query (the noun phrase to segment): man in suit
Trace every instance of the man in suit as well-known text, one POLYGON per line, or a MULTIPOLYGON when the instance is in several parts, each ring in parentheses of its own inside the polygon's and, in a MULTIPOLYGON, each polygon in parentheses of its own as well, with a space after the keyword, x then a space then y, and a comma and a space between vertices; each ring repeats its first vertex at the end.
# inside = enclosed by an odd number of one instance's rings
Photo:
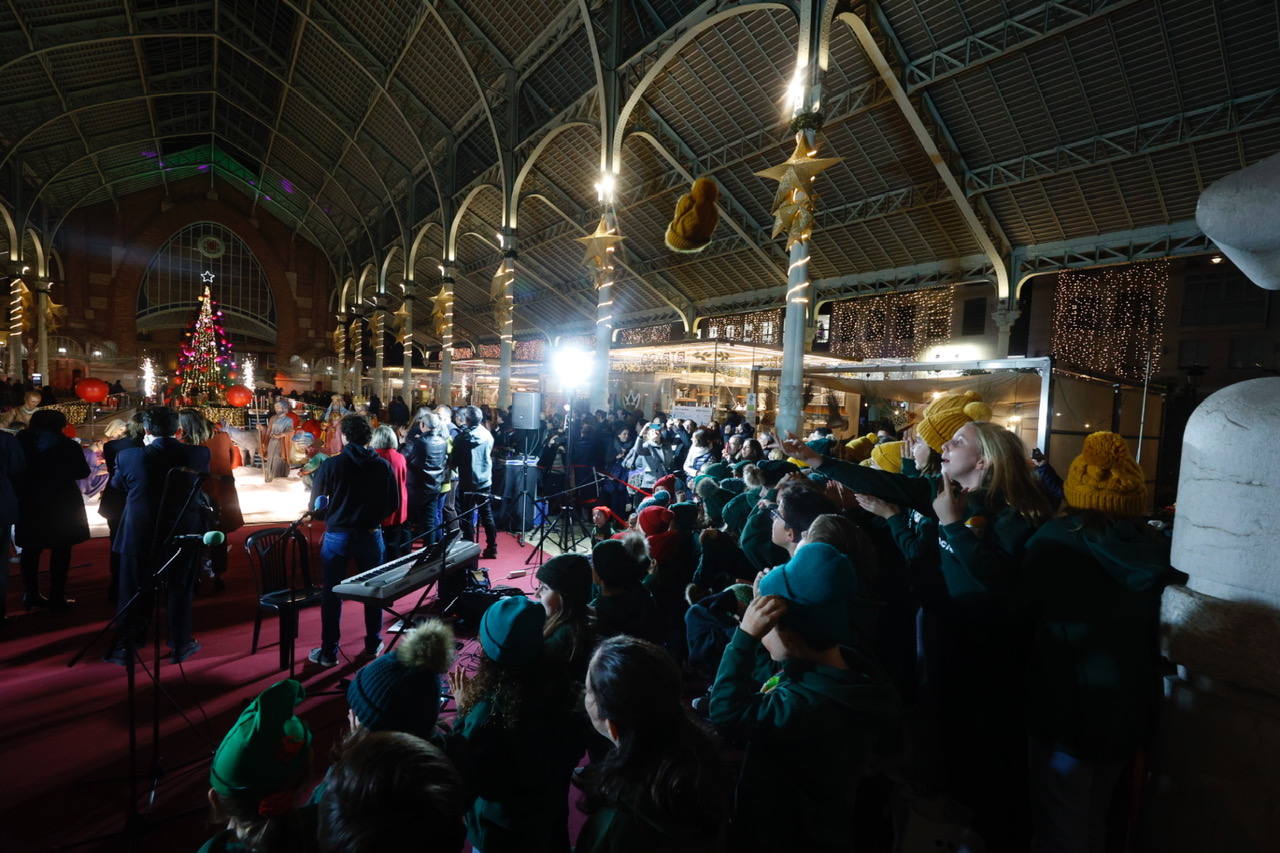
MULTIPOLYGON (((336 667, 340 640, 341 601, 332 591, 334 586, 350 575, 375 567, 383 562, 385 553, 381 521, 399 510, 400 490, 389 463, 368 446, 372 436, 371 424, 362 414, 344 416, 339 426, 344 445, 342 452, 325 460, 313 475, 311 507, 316 507, 316 497, 325 495, 329 502, 314 514, 325 520, 326 528, 321 547, 323 586, 321 605, 322 633, 320 647, 311 650, 308 660, 323 667, 336 667)), ((380 635, 382 612, 376 605, 365 604, 365 657, 376 657, 382 650, 380 635)))
MULTIPOLYGON (((114 543, 125 503, 125 494, 109 482, 114 476, 116 468, 116 459, 121 451, 131 448, 139 448, 143 446, 143 409, 139 408, 132 415, 127 425, 125 434, 105 443, 103 447, 103 458, 107 469, 108 483, 103 489, 99 504, 99 514, 108 522, 109 542, 114 543)), ((108 598, 114 605, 117 601, 120 586, 119 581, 120 555, 113 550, 110 555, 110 584, 108 590, 108 598)))
MULTIPOLYGON (((136 593, 140 595, 121 630, 121 641, 104 659, 122 665, 145 635, 154 591, 154 573, 174 554, 174 546, 165 543, 170 534, 178 535, 205 532, 211 524, 197 475, 209 473, 210 451, 206 447, 183 444, 174 437, 178 427, 178 414, 169 407, 153 407, 143 412, 144 446, 122 449, 116 457, 116 469, 110 484, 125 494, 124 508, 111 550, 120 556, 120 588, 117 605, 124 608, 136 593)), ((167 616, 174 663, 180 663, 201 649, 191 632, 191 603, 199 545, 182 545, 182 553, 167 569, 167 616)))

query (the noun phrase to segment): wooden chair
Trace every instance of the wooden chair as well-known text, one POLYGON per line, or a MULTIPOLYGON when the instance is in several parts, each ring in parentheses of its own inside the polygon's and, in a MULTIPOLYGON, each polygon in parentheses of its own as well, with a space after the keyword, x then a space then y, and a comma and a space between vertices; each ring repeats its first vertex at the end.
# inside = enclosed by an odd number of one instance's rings
POLYGON ((280 669, 292 670, 294 662, 294 645, 298 632, 298 612, 303 608, 320 604, 322 588, 312 584, 309 568, 309 549, 307 540, 297 528, 280 527, 258 530, 246 538, 245 547, 258 584, 258 602, 251 649, 251 653, 257 653, 263 610, 273 610, 278 614, 280 635, 280 669))

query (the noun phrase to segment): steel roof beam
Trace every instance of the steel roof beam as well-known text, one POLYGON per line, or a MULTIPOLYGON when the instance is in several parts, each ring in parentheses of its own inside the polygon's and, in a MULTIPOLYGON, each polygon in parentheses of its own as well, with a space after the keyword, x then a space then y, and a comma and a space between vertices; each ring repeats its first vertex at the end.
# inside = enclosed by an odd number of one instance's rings
POLYGON ((908 63, 902 73, 902 81, 910 93, 994 61, 1039 42, 1064 33, 1143 0, 1053 0, 1015 15, 991 27, 963 38, 908 63))
POLYGON ((1275 88, 1110 132, 1062 144, 1053 148, 969 170, 964 176, 965 192, 972 196, 1025 183, 1162 151, 1274 124, 1280 121, 1280 88, 1275 88))

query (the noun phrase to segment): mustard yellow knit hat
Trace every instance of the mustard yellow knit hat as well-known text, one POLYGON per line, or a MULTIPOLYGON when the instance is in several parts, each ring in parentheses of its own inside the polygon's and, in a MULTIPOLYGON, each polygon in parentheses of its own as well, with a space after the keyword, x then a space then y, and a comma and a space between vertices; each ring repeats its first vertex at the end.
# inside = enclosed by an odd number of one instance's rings
POLYGON ((850 451, 849 458, 851 461, 860 462, 870 457, 871 452, 875 445, 878 437, 876 433, 867 433, 866 435, 857 437, 846 443, 845 447, 850 451))
POLYGON ((935 400, 927 407, 917 428, 917 434, 932 449, 940 453, 945 442, 949 441, 960 428, 971 422, 989 421, 992 415, 990 407, 982 401, 980 395, 972 390, 960 393, 943 395, 935 400))
POLYGON ((1146 507, 1146 493, 1143 472, 1131 456, 1127 445, 1122 437, 1112 432, 1100 431, 1088 435, 1085 439, 1081 454, 1072 461, 1064 485, 1064 494, 1067 504, 1073 508, 1095 510, 1110 514, 1131 516, 1142 515, 1146 507))
POLYGON ((871 458, 880 469, 893 473, 901 473, 902 463, 901 450, 903 441, 893 441, 875 445, 871 452, 871 458))

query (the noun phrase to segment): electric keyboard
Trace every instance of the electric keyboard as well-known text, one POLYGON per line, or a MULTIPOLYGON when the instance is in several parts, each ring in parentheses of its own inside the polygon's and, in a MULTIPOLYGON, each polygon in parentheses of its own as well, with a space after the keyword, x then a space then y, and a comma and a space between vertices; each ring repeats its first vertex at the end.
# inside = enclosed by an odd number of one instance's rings
POLYGON ((405 595, 416 591, 446 574, 452 574, 466 566, 477 562, 481 549, 477 543, 461 539, 450 542, 443 560, 439 548, 429 546, 347 578, 333 587, 333 593, 340 598, 380 606, 388 605, 405 595))

